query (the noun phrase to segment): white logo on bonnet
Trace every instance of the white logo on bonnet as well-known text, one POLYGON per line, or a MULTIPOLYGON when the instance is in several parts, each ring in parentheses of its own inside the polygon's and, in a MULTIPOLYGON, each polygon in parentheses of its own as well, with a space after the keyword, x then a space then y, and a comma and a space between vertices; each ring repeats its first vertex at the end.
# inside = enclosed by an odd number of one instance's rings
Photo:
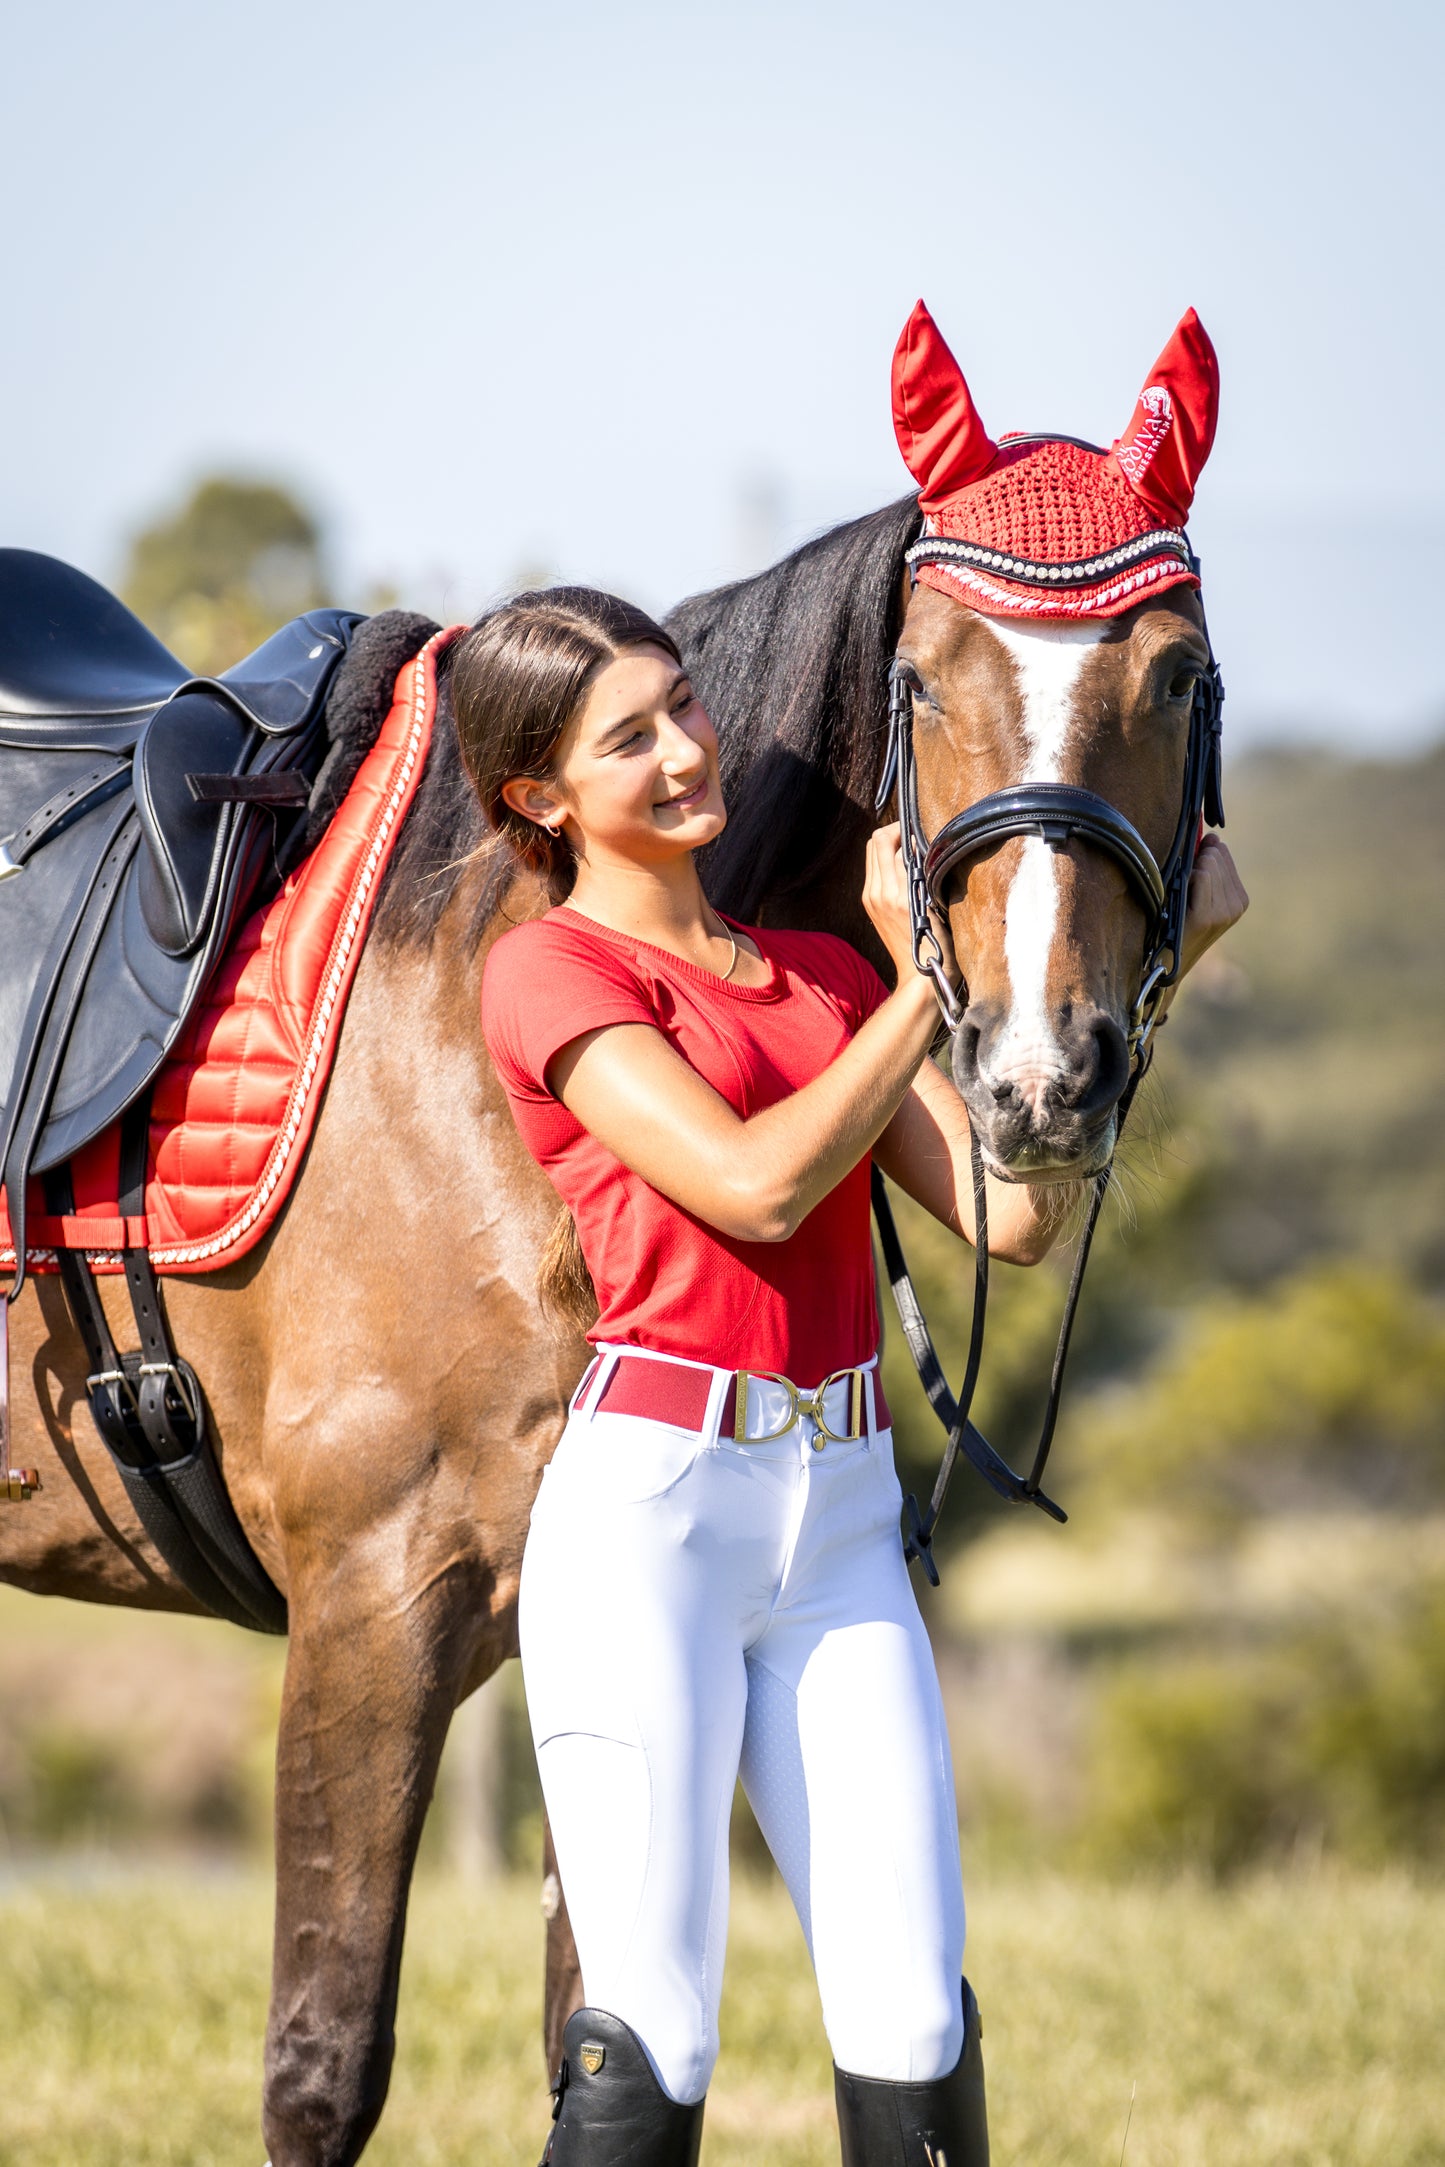
POLYGON ((1140 403, 1145 410, 1145 417, 1134 437, 1119 446, 1116 455, 1119 466, 1131 483, 1136 484, 1141 480, 1170 429, 1174 417, 1168 390, 1161 386, 1152 386, 1142 391, 1140 403))

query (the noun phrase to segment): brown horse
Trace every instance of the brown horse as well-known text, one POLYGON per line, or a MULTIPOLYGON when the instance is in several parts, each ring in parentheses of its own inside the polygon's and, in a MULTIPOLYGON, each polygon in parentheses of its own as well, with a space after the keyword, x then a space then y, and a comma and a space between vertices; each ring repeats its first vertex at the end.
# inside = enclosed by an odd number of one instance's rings
MULTIPOLYGON (((533 1278, 557 1202, 518 1141, 479 1033, 479 984, 489 942, 543 901, 488 837, 460 766, 443 670, 437 730, 352 994, 320 1119, 288 1207, 264 1243, 234 1269, 165 1282, 173 1336, 206 1385, 211 1430, 241 1522, 289 1605, 290 1637, 277 1755, 275 1971, 266 2052, 264 2127, 275 2167, 342 2167, 359 2156, 387 2093, 408 1882, 452 1709, 516 1649, 515 1598, 530 1505, 585 1352, 539 1313, 533 1278)), ((902 553, 920 529, 912 498, 816 540, 759 578, 685 604, 671 621, 722 737, 731 820, 707 872, 713 898, 744 917, 839 930, 876 954, 858 899, 886 725, 885 667, 900 641, 924 687, 916 719, 920 799, 926 828, 1020 773, 1036 735, 1030 708, 1034 648, 923 586, 910 596, 902 553)), ((1077 842, 1059 856, 1055 909, 1011 910, 1030 846, 1015 838, 975 861, 949 912, 972 999, 954 1065, 994 1162, 1066 1179, 1106 1152, 1121 1074, 1116 1045, 1138 985, 1142 912, 1113 863, 1077 842)), ((14 1460, 41 1467, 44 1491, 27 1505, 0 1510, 0 1577, 35 1592, 174 1611, 195 1609, 140 1529, 86 1410, 85 1357, 54 1278, 35 1278, 16 1308, 14 1460)), ((1111 796, 1160 855, 1178 815, 1185 739, 1176 683, 1206 653, 1196 597, 1179 590, 1089 633, 1067 684, 1062 775, 1111 796)), ((563 1912, 550 1931, 548 2034, 553 2047, 579 1991, 563 1912)), ((126 1344, 121 1282, 99 1282, 113 1329, 126 1344)))

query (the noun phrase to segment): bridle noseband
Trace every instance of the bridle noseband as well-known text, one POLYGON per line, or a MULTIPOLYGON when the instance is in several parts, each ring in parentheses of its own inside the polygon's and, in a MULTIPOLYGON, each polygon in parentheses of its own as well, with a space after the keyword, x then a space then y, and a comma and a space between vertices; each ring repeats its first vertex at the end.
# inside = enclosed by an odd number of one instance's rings
MULTIPOLYGON (((1161 1001, 1179 976, 1189 886, 1203 821, 1222 828, 1221 752, 1222 680, 1210 647, 1207 665, 1195 680, 1180 811, 1171 847, 1161 865, 1125 814, 1094 792, 1063 784, 1019 784, 991 794, 951 817, 930 841, 921 830, 913 738, 914 696, 923 686, 912 666, 895 655, 890 665, 887 744, 875 811, 895 796, 908 883, 913 960, 930 977, 950 1038, 964 1023, 964 1006, 948 980, 944 950, 930 913, 943 914, 953 877, 977 856, 1014 836, 1039 836, 1057 851, 1077 840, 1101 850, 1119 865, 1145 913, 1146 928, 1139 984, 1127 1031, 1129 1077, 1116 1110, 1115 1145, 1152 1055, 1152 1036, 1161 1001)), ((1112 1172, 1113 1159, 1098 1176, 1075 1258, 1040 1437, 1029 1478, 1020 1478, 968 1419, 981 1358, 988 1279, 987 1197, 981 1150, 970 1121, 976 1233, 975 1302, 965 1379, 957 1401, 949 1389, 910 1278, 879 1171, 873 1170, 873 1200, 892 1291, 924 1390, 949 1435, 927 1515, 908 1497, 906 1554, 918 1557, 934 1585, 939 1575, 929 1547, 959 1450, 1001 1496, 1035 1504, 1060 1521, 1067 1515, 1039 1488, 1057 1418, 1069 1341, 1089 1250, 1112 1172)), ((1036 563, 967 542, 925 536, 905 553, 913 582, 921 565, 964 562, 1019 584, 1051 589, 1092 584, 1147 557, 1173 554, 1197 574, 1198 564, 1182 531, 1164 528, 1100 557, 1065 566, 1036 563)))

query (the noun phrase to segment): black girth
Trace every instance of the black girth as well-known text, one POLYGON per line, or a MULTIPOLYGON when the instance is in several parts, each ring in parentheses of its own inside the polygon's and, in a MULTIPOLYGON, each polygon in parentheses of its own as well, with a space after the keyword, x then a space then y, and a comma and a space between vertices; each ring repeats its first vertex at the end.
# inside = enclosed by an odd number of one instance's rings
MULTIPOLYGON (((913 694, 922 687, 912 667, 896 658, 890 667, 888 741, 876 809, 895 795, 908 880, 914 963, 931 977, 950 1038, 962 1025, 965 1010, 946 975, 944 951, 928 914, 945 910, 950 882, 971 859, 1014 835, 1040 837, 1059 850, 1078 840, 1105 851, 1122 869, 1145 911, 1146 927, 1138 988, 1127 1031, 1131 1073, 1116 1110, 1115 1147, 1152 1055, 1152 1035, 1161 1000, 1179 976, 1187 898, 1202 820, 1223 827, 1220 756, 1223 685, 1212 654, 1194 689, 1180 812, 1172 843, 1162 866, 1124 813, 1092 791, 1058 784, 1016 785, 990 795, 952 817, 929 842, 921 832, 913 741, 913 694)), ((933 1585, 939 1580, 930 1545, 960 1450, 999 1496, 1035 1505, 1060 1522, 1067 1516, 1040 1488, 1058 1416, 1069 1343, 1088 1256, 1112 1173, 1113 1160, 1097 1175, 1068 1290, 1038 1445, 1027 1477, 1018 1476, 969 1420, 982 1355, 988 1284, 987 1196, 981 1149, 971 1126, 972 1181, 976 1221, 974 1309, 965 1375, 956 1400, 948 1386, 909 1275, 880 1172, 873 1168, 873 1203, 894 1300, 923 1388, 948 1437, 927 1513, 912 1495, 905 1500, 907 1556, 918 1558, 933 1585)), ((1063 567, 1036 565, 968 544, 926 537, 906 553, 912 574, 922 563, 984 562, 1014 582, 1051 588, 1106 576, 1110 559, 1063 567)), ((1128 559, 1168 553, 1198 569, 1184 537, 1172 530, 1140 539, 1128 559)))

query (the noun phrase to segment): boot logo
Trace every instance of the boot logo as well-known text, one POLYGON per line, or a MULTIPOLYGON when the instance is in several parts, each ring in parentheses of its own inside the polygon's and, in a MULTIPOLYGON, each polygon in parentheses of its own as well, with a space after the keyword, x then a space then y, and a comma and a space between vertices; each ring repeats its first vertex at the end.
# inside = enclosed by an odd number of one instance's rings
POLYGON ((603 2044, 593 2041, 587 2041, 580 2044, 579 2059, 583 2068, 587 2074, 594 2076, 599 2072, 605 2061, 605 2048, 603 2044))

